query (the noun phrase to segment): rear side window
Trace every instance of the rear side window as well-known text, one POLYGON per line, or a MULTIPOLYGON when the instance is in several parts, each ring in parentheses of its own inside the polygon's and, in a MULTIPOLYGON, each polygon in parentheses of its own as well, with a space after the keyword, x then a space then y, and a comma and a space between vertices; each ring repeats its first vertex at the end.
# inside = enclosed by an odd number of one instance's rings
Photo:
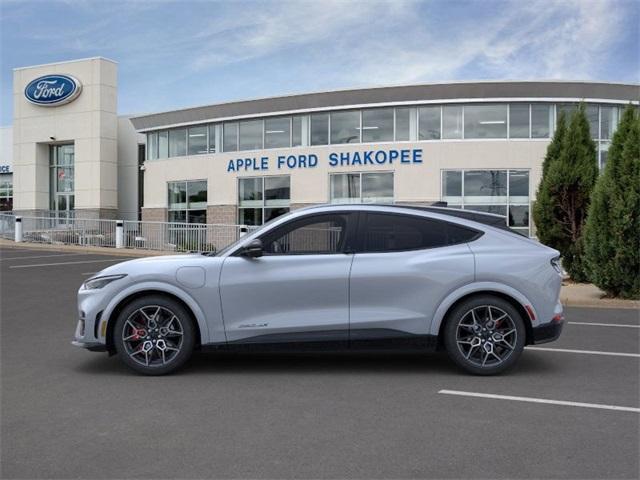
POLYGON ((385 252, 402 251, 434 248, 468 242, 473 240, 479 236, 480 232, 443 221, 408 215, 373 213, 366 213, 363 228, 363 247, 365 252, 385 252))

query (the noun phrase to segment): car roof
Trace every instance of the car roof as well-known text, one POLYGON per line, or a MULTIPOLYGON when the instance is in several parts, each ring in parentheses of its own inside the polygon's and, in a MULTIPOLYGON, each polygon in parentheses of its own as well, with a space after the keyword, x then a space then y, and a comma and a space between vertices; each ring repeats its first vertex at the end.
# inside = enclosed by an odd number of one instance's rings
POLYGON ((478 223, 502 230, 508 232, 523 236, 523 234, 506 226, 505 216, 494 214, 454 208, 450 208, 440 205, 446 205, 446 202, 438 202, 430 206, 410 204, 378 204, 374 203, 368 204, 332 204, 316 205, 305 209, 305 210, 317 208, 328 209, 339 209, 368 210, 380 208, 381 211, 387 211, 395 209, 402 210, 413 210, 453 217, 478 223))

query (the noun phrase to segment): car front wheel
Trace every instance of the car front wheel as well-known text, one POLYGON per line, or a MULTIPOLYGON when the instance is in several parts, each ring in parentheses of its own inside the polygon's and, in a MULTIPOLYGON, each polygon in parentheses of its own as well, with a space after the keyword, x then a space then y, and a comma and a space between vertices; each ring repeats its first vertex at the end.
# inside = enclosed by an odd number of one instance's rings
POLYGON ((526 332, 524 322, 518 311, 508 302, 500 298, 487 295, 474 297, 464 301, 451 312, 445 326, 444 339, 447 352, 453 361, 468 372, 479 375, 490 375, 500 373, 514 365, 524 349, 526 332))
POLYGON ((148 375, 163 375, 174 371, 181 367, 190 357, 193 351, 195 342, 195 331, 191 316, 180 303, 163 296, 153 295, 137 299, 127 305, 120 313, 117 319, 114 330, 114 342, 117 353, 125 364, 138 372, 148 375))

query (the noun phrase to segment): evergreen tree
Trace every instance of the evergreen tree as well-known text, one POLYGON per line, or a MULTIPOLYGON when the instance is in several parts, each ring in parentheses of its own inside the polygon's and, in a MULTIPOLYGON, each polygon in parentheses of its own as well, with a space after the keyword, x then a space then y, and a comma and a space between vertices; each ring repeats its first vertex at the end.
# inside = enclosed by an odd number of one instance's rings
POLYGON ((533 220, 537 228, 537 236, 542 243, 549 245, 556 245, 561 241, 562 233, 559 225, 554 223, 554 208, 548 182, 548 174, 549 166, 555 162, 559 158, 566 133, 566 119, 565 112, 561 111, 558 117, 555 131, 552 139, 548 147, 542 165, 542 177, 538 189, 535 202, 532 209, 533 220))
POLYGON ((568 127, 563 136, 558 157, 546 166, 547 170, 539 191, 534 214, 539 237, 542 242, 560 251, 563 258, 563 265, 573 280, 579 282, 587 280, 583 262, 583 242, 582 235, 592 190, 597 178, 598 172, 596 157, 596 147, 591 137, 584 106, 582 103, 572 116, 568 127))
POLYGON ((640 119, 635 109, 629 105, 625 110, 612 141, 604 172, 598 180, 594 191, 585 230, 585 251, 587 270, 590 280, 609 295, 627 298, 640 298, 640 119))

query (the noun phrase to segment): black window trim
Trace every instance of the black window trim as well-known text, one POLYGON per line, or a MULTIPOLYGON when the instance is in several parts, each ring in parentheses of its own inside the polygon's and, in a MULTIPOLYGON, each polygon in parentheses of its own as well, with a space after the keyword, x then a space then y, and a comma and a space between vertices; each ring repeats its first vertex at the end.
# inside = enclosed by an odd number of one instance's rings
POLYGON ((375 211, 362 211, 358 223, 357 246, 355 254, 387 254, 408 252, 426 250, 431 250, 439 248, 443 248, 470 243, 475 241, 484 235, 484 232, 475 228, 424 215, 417 215, 403 212, 375 211), (368 214, 395 216, 401 216, 422 219, 453 226, 475 232, 475 235, 468 240, 440 246, 428 247, 423 247, 408 249, 385 251, 366 251, 366 241, 365 230, 367 223, 367 218, 368 214))
MULTIPOLYGON (((340 210, 334 211, 317 213, 317 212, 292 219, 256 237, 264 242, 265 238, 279 231, 299 222, 305 222, 313 218, 330 217, 334 217, 340 215, 346 215, 346 231, 338 251, 329 253, 316 252, 312 253, 307 252, 293 253, 278 253, 264 252, 262 256, 269 257, 296 256, 337 255, 354 254, 358 249, 353 246, 356 239, 356 234, 359 228, 359 223, 360 212, 349 210, 340 210)), ((234 253, 235 256, 241 255, 241 248, 238 252, 234 253)))

